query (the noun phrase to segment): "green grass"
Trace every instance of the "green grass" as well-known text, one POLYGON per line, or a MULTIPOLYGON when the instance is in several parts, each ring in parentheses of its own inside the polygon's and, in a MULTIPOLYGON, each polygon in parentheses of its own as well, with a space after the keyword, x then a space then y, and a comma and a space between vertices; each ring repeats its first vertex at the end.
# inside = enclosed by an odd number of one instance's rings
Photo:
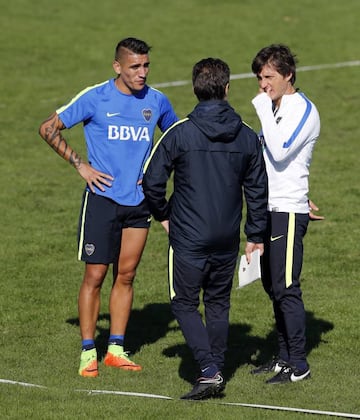
MULTIPOLYGON (((359 68, 355 67, 299 72, 297 85, 318 105, 322 123, 321 137, 315 149, 311 173, 311 196, 326 217, 325 221, 311 224, 305 240, 305 258, 302 278, 308 329, 308 356, 314 376, 311 381, 280 387, 266 387, 262 379, 249 376, 251 365, 269 357, 274 350, 275 340, 271 306, 259 282, 238 291, 234 282, 226 374, 228 381, 225 399, 198 403, 179 402, 178 397, 189 390, 195 373, 195 365, 169 309, 166 260, 167 239, 159 224, 154 222, 135 283, 135 300, 127 335, 127 345, 136 361, 144 365, 143 372, 121 372, 100 366, 100 377, 94 380, 85 380, 77 375, 80 346, 77 309, 77 296, 84 266, 76 260, 76 231, 83 184, 76 172, 56 155, 38 136, 37 131, 42 120, 84 87, 112 77, 112 55, 117 41, 126 36, 142 37, 152 45, 150 84, 190 79, 192 65, 202 57, 217 56, 228 62, 234 74, 250 72, 251 59, 261 47, 272 42, 285 42, 298 54, 299 66, 305 66, 359 60, 358 37, 359 0, 301 0, 294 2, 279 0, 274 4, 264 0, 151 1, 99 1, 0 0, 0 75, 0 172, 0 253, 1 275, 0 310, 0 379, 42 385, 47 388, 35 388, 0 382, 1 417, 11 419, 135 418, 218 419, 271 419, 324 418, 320 416, 227 405, 222 403, 249 403, 360 414, 358 394, 359 322, 358 310, 359 294, 359 215, 360 203, 358 141, 360 133, 357 117, 359 105, 359 68), (101 390, 146 393, 170 396, 172 401, 114 394, 91 395, 83 390, 101 390)), ((231 81, 230 102, 250 125, 257 129, 259 125, 250 102, 257 89, 255 78, 231 81)), ((164 89, 181 118, 193 109, 195 100, 189 85, 164 89)), ((108 332, 108 299, 111 280, 106 279, 96 340, 100 351, 104 353, 108 332)), ((66 134, 70 143, 84 156, 85 150, 81 128, 77 127, 66 134)))

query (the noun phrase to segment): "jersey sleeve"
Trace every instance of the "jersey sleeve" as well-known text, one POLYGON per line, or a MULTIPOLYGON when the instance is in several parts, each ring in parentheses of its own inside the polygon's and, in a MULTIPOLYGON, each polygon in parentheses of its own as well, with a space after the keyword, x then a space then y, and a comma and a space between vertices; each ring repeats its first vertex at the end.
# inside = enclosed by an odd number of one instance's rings
POLYGON ((66 128, 70 128, 81 122, 83 122, 89 119, 94 115, 95 105, 92 93, 89 89, 85 89, 77 95, 67 104, 63 106, 56 110, 56 112, 66 128))
POLYGON ((158 126, 162 132, 164 132, 171 126, 178 121, 178 118, 168 98, 164 95, 162 95, 160 107, 160 117, 158 122, 158 126))

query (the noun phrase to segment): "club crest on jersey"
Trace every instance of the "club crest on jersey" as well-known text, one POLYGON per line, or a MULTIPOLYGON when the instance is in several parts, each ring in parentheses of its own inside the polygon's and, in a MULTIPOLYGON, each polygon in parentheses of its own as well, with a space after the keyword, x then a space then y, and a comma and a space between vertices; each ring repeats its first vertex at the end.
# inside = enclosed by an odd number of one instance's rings
POLYGON ((146 121, 150 121, 150 120, 152 116, 152 110, 150 109, 144 109, 143 108, 142 113, 143 116, 146 121))
POLYGON ((85 253, 89 256, 91 256, 95 251, 95 246, 96 245, 87 243, 86 245, 85 243, 85 253))

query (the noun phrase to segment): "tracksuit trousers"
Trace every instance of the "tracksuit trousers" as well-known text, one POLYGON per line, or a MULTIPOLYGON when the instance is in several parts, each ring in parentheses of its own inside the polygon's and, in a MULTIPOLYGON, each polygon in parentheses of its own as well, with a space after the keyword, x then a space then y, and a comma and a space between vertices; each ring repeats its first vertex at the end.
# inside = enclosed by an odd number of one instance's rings
POLYGON ((306 346, 305 329, 306 317, 300 285, 300 277, 303 260, 303 239, 306 233, 309 220, 308 214, 303 214, 279 212, 268 212, 268 224, 269 228, 265 244, 264 254, 261 260, 262 280, 264 288, 272 300, 278 337, 279 357, 300 369, 307 369, 306 353, 305 344, 306 346))
POLYGON ((169 287, 172 311, 179 324, 185 339, 192 352, 195 359, 201 370, 214 365, 221 371, 224 365, 224 357, 227 347, 229 324, 230 294, 232 287, 233 277, 237 259, 237 251, 230 254, 212 254, 207 256, 205 265, 202 270, 188 258, 182 257, 169 248, 169 287), (203 299, 205 320, 203 321, 199 309, 201 289, 203 293, 203 299))

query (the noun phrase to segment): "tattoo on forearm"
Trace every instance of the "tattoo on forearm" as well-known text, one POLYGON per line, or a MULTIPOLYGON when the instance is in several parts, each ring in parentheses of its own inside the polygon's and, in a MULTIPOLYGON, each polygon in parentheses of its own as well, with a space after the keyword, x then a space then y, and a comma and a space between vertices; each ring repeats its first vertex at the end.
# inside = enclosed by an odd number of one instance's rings
POLYGON ((81 157, 74 152, 73 151, 70 155, 69 162, 71 164, 77 169, 79 168, 82 162, 81 157))
POLYGON ((66 160, 77 169, 79 168, 82 162, 81 157, 74 151, 69 147, 65 139, 62 135, 57 123, 55 119, 45 128, 44 138, 47 143, 62 157, 66 160))
POLYGON ((63 157, 65 157, 68 146, 66 141, 61 134, 60 129, 56 129, 52 126, 48 126, 50 127, 46 127, 45 135, 45 139, 47 142, 57 153, 63 157))

